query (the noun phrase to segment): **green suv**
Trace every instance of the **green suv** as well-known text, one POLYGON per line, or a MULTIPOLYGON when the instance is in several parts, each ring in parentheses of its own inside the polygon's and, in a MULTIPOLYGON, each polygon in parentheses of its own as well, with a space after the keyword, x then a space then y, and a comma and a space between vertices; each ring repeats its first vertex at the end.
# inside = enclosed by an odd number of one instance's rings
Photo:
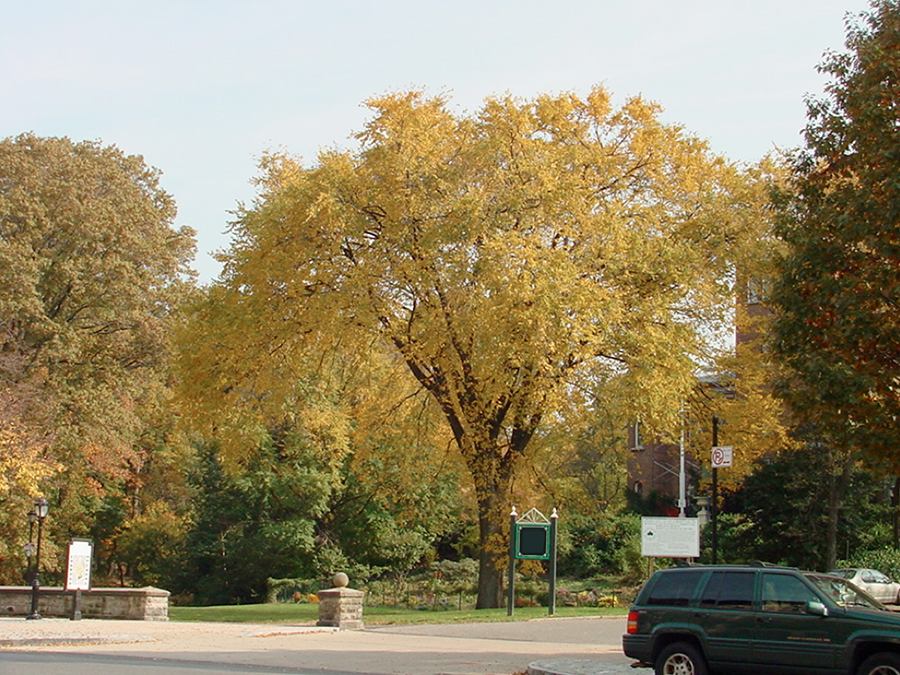
POLYGON ((827 674, 862 675, 900 675, 900 618, 851 583, 840 577, 759 563, 754 565, 720 565, 677 567, 656 572, 643 587, 628 615, 627 632, 623 637, 624 654, 638 660, 637 666, 654 667, 656 675, 754 674, 778 673, 786 675, 827 674))

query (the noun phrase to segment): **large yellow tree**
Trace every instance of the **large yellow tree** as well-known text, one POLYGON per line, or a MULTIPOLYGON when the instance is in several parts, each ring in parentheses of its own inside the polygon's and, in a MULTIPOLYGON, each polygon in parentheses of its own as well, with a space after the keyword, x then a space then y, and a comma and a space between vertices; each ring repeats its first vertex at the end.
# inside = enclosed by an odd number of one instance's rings
POLYGON ((353 150, 328 149, 309 169, 292 157, 272 154, 263 159, 258 201, 238 214, 220 285, 242 327, 247 352, 272 360, 334 340, 395 355, 441 413, 472 478, 477 503, 481 551, 478 608, 501 603, 502 544, 513 477, 533 438, 577 400, 580 387, 621 374, 647 418, 676 409, 691 387, 694 364, 707 356, 705 339, 728 311, 735 252, 751 231, 745 176, 680 127, 662 124, 657 106, 636 97, 614 107, 606 90, 597 87, 585 99, 568 93, 524 101, 510 96, 488 99, 475 114, 456 113, 446 99, 413 92, 386 95, 367 102, 373 114, 353 150))

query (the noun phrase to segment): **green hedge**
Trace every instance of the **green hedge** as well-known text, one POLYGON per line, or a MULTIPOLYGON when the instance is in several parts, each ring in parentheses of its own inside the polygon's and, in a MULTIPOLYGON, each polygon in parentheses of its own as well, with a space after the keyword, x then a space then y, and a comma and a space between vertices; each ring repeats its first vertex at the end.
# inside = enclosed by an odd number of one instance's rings
POLYGON ((895 580, 900 580, 900 551, 891 547, 885 547, 878 549, 860 552, 856 554, 851 558, 837 561, 837 568, 866 568, 878 570, 895 580))

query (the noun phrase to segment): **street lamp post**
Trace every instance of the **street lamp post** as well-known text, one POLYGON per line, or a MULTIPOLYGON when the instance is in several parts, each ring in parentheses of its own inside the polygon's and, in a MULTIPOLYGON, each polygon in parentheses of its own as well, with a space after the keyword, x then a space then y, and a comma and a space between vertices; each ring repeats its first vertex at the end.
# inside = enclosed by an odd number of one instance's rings
POLYGON ((38 610, 38 605, 40 585, 39 578, 39 569, 42 535, 42 530, 43 522, 47 515, 49 510, 49 503, 45 498, 41 497, 34 503, 34 511, 36 518, 38 527, 37 540, 37 545, 35 553, 34 570, 32 582, 31 613, 25 618, 30 619, 40 619, 42 618, 38 610))
POLYGON ((35 547, 33 535, 35 522, 37 521, 37 515, 33 508, 28 514, 29 528, 29 533, 27 542, 24 547, 26 556, 26 566, 24 578, 26 585, 32 577, 31 569, 32 567, 32 558, 35 551, 35 547))

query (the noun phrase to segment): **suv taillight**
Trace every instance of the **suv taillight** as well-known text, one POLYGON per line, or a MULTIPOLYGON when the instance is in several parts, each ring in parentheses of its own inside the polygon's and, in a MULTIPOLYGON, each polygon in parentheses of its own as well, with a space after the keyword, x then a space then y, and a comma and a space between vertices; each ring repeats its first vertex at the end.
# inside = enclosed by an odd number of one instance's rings
POLYGON ((634 634, 638 633, 638 612, 633 610, 629 612, 627 618, 627 634, 634 634))

